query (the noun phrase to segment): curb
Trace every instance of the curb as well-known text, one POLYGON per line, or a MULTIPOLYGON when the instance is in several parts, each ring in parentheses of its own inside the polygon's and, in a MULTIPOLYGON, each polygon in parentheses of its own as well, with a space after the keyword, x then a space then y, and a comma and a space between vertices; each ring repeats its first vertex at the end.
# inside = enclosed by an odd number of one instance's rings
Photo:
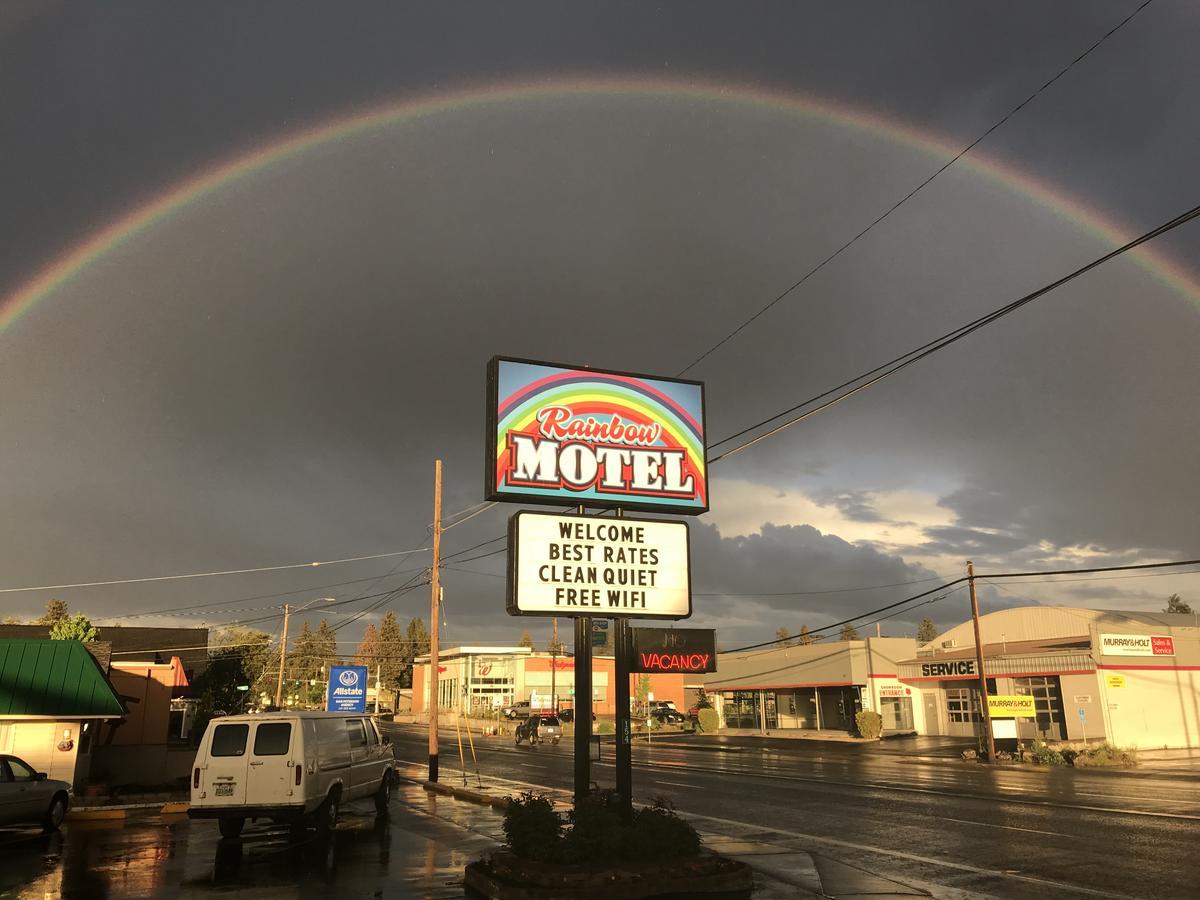
POLYGON ((459 799, 504 810, 509 806, 510 798, 485 794, 481 792, 468 789, 449 786, 436 782, 420 782, 425 790, 459 799))
POLYGON ((68 816, 81 820, 88 819, 109 819, 124 818, 127 813, 131 811, 157 810, 164 814, 173 814, 186 813, 190 807, 190 803, 186 801, 172 801, 164 804, 160 801, 149 803, 118 804, 98 806, 72 806, 68 811, 68 816))

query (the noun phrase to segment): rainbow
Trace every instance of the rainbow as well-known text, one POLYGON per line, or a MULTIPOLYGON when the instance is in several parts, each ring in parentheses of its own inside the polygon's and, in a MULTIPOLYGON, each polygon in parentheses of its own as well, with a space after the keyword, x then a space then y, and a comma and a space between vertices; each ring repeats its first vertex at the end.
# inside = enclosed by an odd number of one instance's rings
MULTIPOLYGON (((97 230, 0 301, 0 335, 34 307, 79 276, 93 263, 180 211, 266 169, 318 147, 352 139, 378 128, 435 116, 540 99, 599 97, 666 100, 675 98, 807 117, 886 138, 944 161, 962 149, 943 136, 922 131, 882 115, 811 95, 777 91, 749 85, 727 85, 688 79, 668 79, 653 75, 616 77, 576 76, 498 83, 411 97, 337 117, 285 136, 197 174, 97 230)), ((1126 242, 1133 236, 1114 219, 1020 170, 974 150, 955 165, 1021 195, 1088 232, 1109 247, 1126 242)), ((1132 255, 1155 278, 1200 306, 1200 286, 1184 266, 1147 245, 1132 255)))
MULTIPOLYGON (((677 501, 681 505, 705 505, 705 447, 699 386, 695 387, 694 409, 690 409, 645 381, 630 376, 583 370, 564 370, 546 369, 554 374, 526 382, 506 397, 500 397, 497 410, 496 489, 502 491, 509 460, 508 433, 513 432, 538 433, 538 411, 550 405, 568 406, 576 418, 594 417, 605 421, 616 413, 622 420, 639 424, 658 425, 661 429, 659 446, 686 450, 686 473, 694 474, 701 493, 695 500, 677 501)), ((581 498, 596 497, 595 489, 580 493, 581 498)), ((522 487, 522 493, 543 493, 534 488, 522 487)), ((661 503, 670 505, 674 502, 664 498, 661 503)))

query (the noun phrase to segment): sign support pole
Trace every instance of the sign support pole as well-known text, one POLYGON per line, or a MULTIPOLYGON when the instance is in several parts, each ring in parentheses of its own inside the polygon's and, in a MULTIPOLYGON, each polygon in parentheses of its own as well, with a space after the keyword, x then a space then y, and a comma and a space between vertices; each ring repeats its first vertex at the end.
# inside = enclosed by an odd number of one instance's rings
POLYGON ((435 460, 434 513, 432 531, 431 598, 429 703, 428 766, 428 781, 438 782, 438 773, 439 661, 440 577, 441 506, 442 494, 442 460, 435 460))
POLYGON ((976 593, 972 560, 967 562, 968 581, 972 611, 972 615, 976 648, 976 664, 978 671, 980 693, 981 719, 986 735, 989 764, 994 764, 996 760, 995 738, 992 731, 982 644, 979 608, 976 593))
POLYGON ((632 823, 632 766, 630 688, 630 658, 631 652, 628 620, 624 617, 617 617, 614 623, 614 629, 616 728, 616 790, 620 798, 620 813, 626 824, 632 823))
MULTIPOLYGON (((574 796, 576 804, 587 797, 591 787, 590 768, 590 747, 592 731, 592 709, 593 705, 592 688, 591 618, 586 616, 575 617, 575 665, 574 678, 575 700, 575 723, 574 746, 575 765, 574 778, 574 796)), ((584 515, 584 508, 581 504, 577 510, 580 515, 584 515)))

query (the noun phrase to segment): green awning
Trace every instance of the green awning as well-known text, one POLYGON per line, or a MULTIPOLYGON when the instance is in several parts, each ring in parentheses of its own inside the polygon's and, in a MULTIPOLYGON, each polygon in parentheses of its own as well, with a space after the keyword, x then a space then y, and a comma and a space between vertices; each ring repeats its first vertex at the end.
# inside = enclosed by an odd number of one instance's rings
POLYGON ((125 710, 96 660, 82 643, 71 640, 15 640, 0 640, 0 716, 58 716, 71 718, 123 717, 125 710))

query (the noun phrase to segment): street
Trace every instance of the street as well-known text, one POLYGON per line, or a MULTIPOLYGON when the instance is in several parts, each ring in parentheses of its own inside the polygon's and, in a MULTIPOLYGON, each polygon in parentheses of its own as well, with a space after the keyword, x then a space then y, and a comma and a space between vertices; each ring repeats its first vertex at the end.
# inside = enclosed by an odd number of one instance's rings
POLYGON ((299 896, 452 898, 463 896, 462 871, 465 864, 495 842, 451 823, 446 819, 478 818, 478 809, 430 795, 419 787, 405 784, 395 792, 389 819, 376 819, 370 800, 345 807, 337 831, 331 840, 321 840, 311 831, 300 841, 290 841, 287 827, 251 823, 239 840, 221 840, 215 822, 191 822, 183 815, 133 814, 125 821, 68 821, 60 833, 42 836, 36 830, 0 829, 0 897, 101 897, 218 896, 295 897, 299 896))
MULTIPOLYGON (((1194 850, 1200 834, 1200 779, 1107 771, 992 769, 953 762, 920 763, 903 754, 903 739, 881 745, 882 753, 860 744, 751 738, 728 740, 736 752, 720 751, 712 739, 700 738, 691 750, 683 737, 634 746, 636 802, 665 795, 702 828, 706 821, 742 823, 884 875, 914 883, 1000 897, 1194 897, 1194 850)), ((570 791, 573 769, 571 744, 514 747, 510 737, 477 742, 481 773, 570 791)), ((423 765, 428 758, 424 731, 402 726, 391 727, 397 759, 423 765)), ((441 740, 441 782, 461 785, 457 746, 449 732, 441 740)), ((593 763, 593 779, 602 787, 613 785, 612 744, 606 744, 601 763, 593 763)), ((468 776, 474 775, 468 754, 468 776)))

